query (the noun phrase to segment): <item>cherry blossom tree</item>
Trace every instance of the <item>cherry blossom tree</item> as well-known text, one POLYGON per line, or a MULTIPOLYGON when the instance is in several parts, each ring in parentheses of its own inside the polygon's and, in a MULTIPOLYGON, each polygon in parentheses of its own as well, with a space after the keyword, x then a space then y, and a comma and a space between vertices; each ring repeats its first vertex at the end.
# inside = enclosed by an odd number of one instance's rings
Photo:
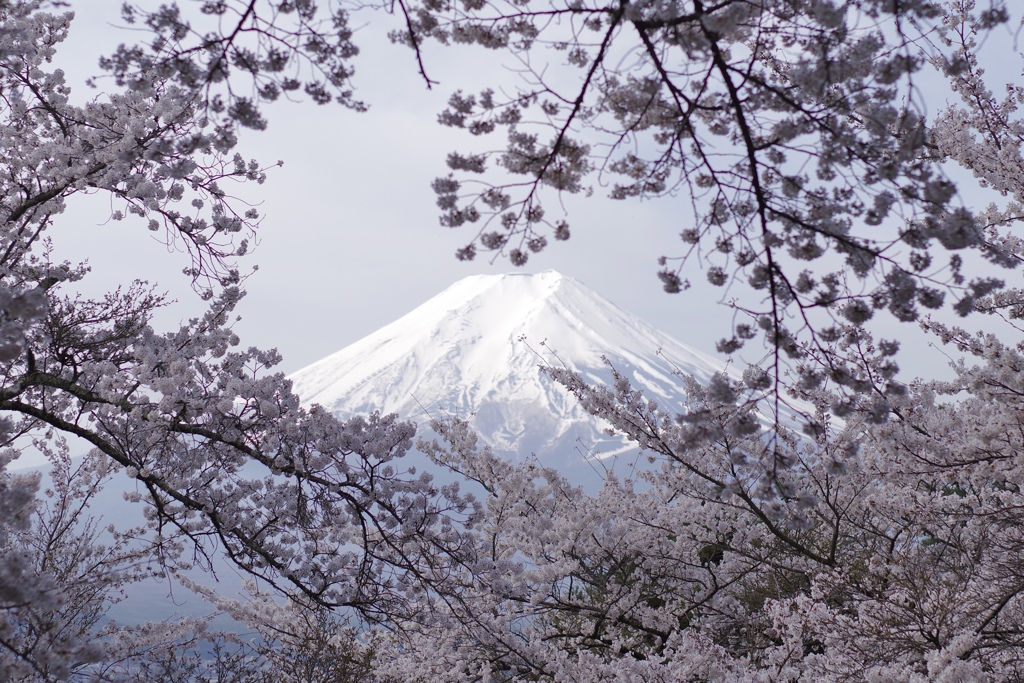
POLYGON ((486 489, 486 513, 475 527, 479 540, 470 570, 455 577, 458 600, 438 598, 380 665, 395 680, 565 681, 790 680, 1020 680, 1024 676, 1020 517, 1020 352, 996 341, 945 331, 983 362, 977 367, 961 366, 953 383, 915 383, 893 408, 892 418, 883 424, 858 411, 812 440, 790 432, 768 440, 754 404, 737 405, 743 386, 721 375, 708 388, 691 381, 689 405, 662 408, 620 378, 614 388, 593 387, 569 370, 549 370, 591 410, 646 448, 655 465, 636 480, 611 479, 593 496, 537 462, 513 465, 480 448, 465 423, 436 424, 446 445, 424 445, 433 457, 486 489), (781 455, 787 467, 772 472, 781 455))
POLYGON ((461 257, 499 250, 516 263, 569 233, 567 225, 543 213, 544 193, 588 191, 587 178, 608 179, 616 198, 682 193, 692 200, 697 224, 683 231, 686 255, 663 261, 666 289, 682 290, 686 266, 724 287, 744 280, 755 292, 733 304, 741 316, 720 350, 732 353, 761 334, 770 362, 747 370, 741 383, 723 376, 705 388, 691 383, 688 406, 660 406, 620 378, 613 388, 595 387, 565 370, 547 370, 587 407, 646 449, 657 467, 637 481, 611 481, 594 497, 537 464, 513 467, 482 451, 462 425, 436 425, 447 442, 433 457, 478 481, 488 493, 479 571, 461 577, 467 602, 436 601, 436 622, 419 632, 388 666, 397 679, 415 679, 417 670, 441 680, 1021 680, 1019 423, 1020 347, 999 337, 927 321, 926 329, 979 364, 959 363, 953 382, 896 380, 898 341, 873 339, 867 323, 878 310, 909 322, 948 305, 959 315, 992 313, 1019 332, 1020 290, 1005 283, 1022 254, 1014 230, 1021 216, 1020 90, 1012 83, 1000 98, 986 79, 978 44, 991 27, 1010 21, 1005 6, 994 4, 778 2, 560 4, 440 3, 410 4, 409 45, 427 39, 466 42, 517 53, 530 80, 519 93, 455 94, 440 121, 484 136, 505 128, 508 145, 492 154, 451 155, 452 176, 434 182, 447 225, 484 224, 461 257), (816 407, 802 437, 778 423, 782 383, 816 407), (929 78, 960 98, 929 120, 918 85, 929 78), (568 80, 537 54, 547 47, 562 55, 581 77, 568 80), (955 163, 975 177, 957 184, 948 170, 955 163), (972 207, 971 196, 991 188, 992 204, 972 207), (775 423, 766 430, 762 417, 766 401, 775 423), (782 360, 789 357, 793 373, 785 379, 782 360))
POLYGON ((1022 253, 1014 232, 1024 200, 1019 87, 998 98, 984 73, 979 38, 1011 20, 1002 3, 859 0, 750 0, 591 3, 401 0, 391 6, 405 24, 393 36, 413 48, 425 78, 424 41, 459 42, 508 51, 526 68, 521 91, 454 94, 440 122, 482 137, 506 131, 501 150, 450 155, 451 176, 434 181, 445 226, 478 226, 461 258, 490 249, 517 263, 570 233, 568 222, 547 213, 552 193, 583 193, 604 182, 620 200, 682 194, 694 207, 680 256, 663 258, 661 280, 673 292, 695 271, 736 291, 736 322, 720 350, 735 353, 760 335, 770 353, 765 365, 690 388, 687 406, 660 406, 623 380, 597 388, 569 371, 546 369, 590 410, 645 448, 653 466, 634 480, 611 479, 593 496, 537 462, 513 465, 492 455, 458 422, 434 425, 441 439, 419 447, 482 494, 479 500, 402 466, 416 429, 390 415, 338 421, 317 406, 305 410, 275 366, 277 352, 242 348, 229 323, 243 293, 240 268, 260 216, 228 198, 225 182, 264 182, 265 166, 236 152, 239 127, 265 128, 262 104, 299 91, 315 102, 361 108, 349 84, 355 47, 345 6, 291 1, 210 1, 124 9, 124 21, 147 30, 147 43, 114 47, 103 63, 117 87, 81 106, 72 103, 62 74, 48 65, 72 18, 41 0, 0 2, 0 350, 4 450, 0 464, 0 668, 23 680, 82 678, 261 681, 266 668, 295 680, 609 681, 622 680, 1024 680, 1019 441, 1024 352, 1012 341, 935 321, 926 326, 939 340, 968 355, 951 382, 897 381, 896 341, 873 339, 868 323, 879 310, 910 323, 929 310, 1001 316, 1013 332, 1023 311, 1020 289, 1005 284, 1022 253), (87 191, 110 195, 115 219, 136 221, 192 254, 189 275, 208 309, 176 330, 158 332, 149 322, 164 300, 145 282, 90 300, 67 292, 88 271, 74 263, 53 263, 43 241, 52 219, 87 191), (191 620, 129 628, 101 625, 96 612, 135 576, 210 565, 219 552, 260 584, 252 603, 208 597, 259 635, 255 642, 210 632, 191 620), (133 479, 147 528, 101 542, 83 507, 113 469, 133 479), (5 471, 25 440, 32 440, 58 464, 49 498, 32 477, 5 471), (930 78, 961 100, 931 116, 920 93, 930 78), (976 208, 953 167, 965 169, 994 202, 976 208), (82 469, 72 469, 62 448, 69 437, 93 449, 82 469), (784 403, 806 400, 802 433, 784 425, 784 403))
POLYGON ((1020 211, 1011 186, 1020 166, 1016 88, 1002 102, 990 92, 977 59, 978 41, 1010 17, 1000 1, 976 8, 974 2, 768 1, 588 3, 569 2, 402 2, 411 22, 401 39, 415 47, 427 40, 473 44, 513 54, 524 76, 516 91, 455 92, 439 121, 479 137, 505 136, 493 152, 453 153, 447 159, 453 173, 434 182, 445 226, 474 225, 475 236, 457 255, 468 260, 481 251, 503 253, 514 265, 570 234, 568 218, 549 207, 556 196, 606 190, 616 200, 670 196, 687 201, 693 218, 682 220, 680 253, 662 256, 659 275, 669 293, 687 289, 689 276, 703 278, 729 292, 722 299, 736 311, 733 328, 719 343, 719 351, 733 354, 758 337, 763 341, 777 389, 786 371, 812 355, 799 380, 806 385, 828 380, 883 400, 902 390, 895 361, 869 371, 859 359, 837 348, 841 324, 863 326, 880 311, 900 321, 916 321, 930 311, 950 309, 965 316, 979 299, 1001 288, 1020 257, 1007 243, 1020 211), (927 90, 942 90, 964 98, 930 121, 927 90), (996 190, 1009 200, 989 207, 971 205, 976 185, 996 190), (976 175, 975 187, 947 173, 952 160, 976 175), (996 268, 964 269, 967 253, 994 264, 996 268))
MULTIPOLYGON (((266 370, 280 361, 276 351, 242 350, 230 327, 232 311, 243 295, 236 259, 244 255, 260 217, 253 209, 239 209, 223 189, 225 181, 264 182, 264 167, 234 152, 238 126, 255 125, 241 97, 221 106, 213 74, 192 81, 185 70, 168 72, 165 65, 139 61, 131 75, 118 69, 142 53, 125 49, 111 57, 110 67, 125 87, 73 105, 62 73, 48 64, 70 27, 72 15, 41 0, 0 3, 0 184, 0 338, 0 410, 3 414, 4 468, 29 439, 58 458, 64 437, 91 447, 90 466, 59 485, 57 510, 46 512, 31 477, 0 472, 0 669, 14 677, 61 679, 97 660, 117 659, 139 645, 125 645, 126 631, 97 636, 98 614, 114 592, 149 565, 168 573, 191 567, 208 568, 215 552, 270 588, 313 609, 346 608, 370 624, 413 609, 414 596, 445 572, 462 541, 459 519, 472 512, 471 500, 403 467, 399 460, 409 447, 415 428, 390 416, 373 415, 341 423, 318 408, 302 409, 287 380, 266 370), (167 333, 150 327, 151 316, 164 302, 149 284, 136 282, 93 301, 65 291, 88 272, 82 265, 52 262, 44 241, 47 228, 79 193, 109 194, 115 220, 134 218, 192 255, 190 275, 208 311, 167 333), (136 482, 132 497, 144 506, 147 529, 143 545, 101 542, 81 511, 94 491, 92 470, 119 470, 136 482)), ((309 63, 328 71, 335 86, 344 75, 314 56, 309 63)), ((299 33, 304 56, 315 52, 306 33, 299 33)))

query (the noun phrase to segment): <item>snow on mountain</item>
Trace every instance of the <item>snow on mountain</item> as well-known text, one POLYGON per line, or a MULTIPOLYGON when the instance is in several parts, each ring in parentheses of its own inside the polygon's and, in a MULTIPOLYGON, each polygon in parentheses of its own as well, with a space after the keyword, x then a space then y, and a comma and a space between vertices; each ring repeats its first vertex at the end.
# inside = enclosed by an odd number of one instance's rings
POLYGON ((602 458, 630 448, 623 440, 604 434, 605 425, 584 412, 569 393, 538 371, 543 363, 575 369, 590 381, 607 383, 611 377, 603 356, 649 396, 669 408, 683 399, 680 371, 704 381, 725 368, 722 363, 681 343, 605 299, 572 278, 551 270, 537 274, 478 275, 463 279, 403 317, 347 347, 293 374, 294 390, 308 404, 318 403, 341 417, 378 410, 422 423, 448 414, 468 419, 494 449, 512 457, 536 453, 541 461, 557 467, 579 463, 586 450, 602 458))

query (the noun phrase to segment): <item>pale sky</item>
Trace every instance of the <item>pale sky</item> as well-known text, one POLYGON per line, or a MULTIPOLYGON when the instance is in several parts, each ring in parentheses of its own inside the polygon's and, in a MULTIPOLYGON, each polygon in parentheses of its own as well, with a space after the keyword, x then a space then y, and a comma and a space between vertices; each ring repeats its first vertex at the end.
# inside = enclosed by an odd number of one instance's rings
MULTIPOLYGON (((477 50, 429 50, 426 67, 440 84, 428 92, 407 49, 390 45, 383 37, 394 18, 376 13, 356 34, 363 53, 355 60, 357 94, 372 106, 360 115, 335 106, 284 103, 269 109, 269 130, 244 136, 238 151, 269 165, 281 158, 285 166, 271 170, 266 184, 243 189, 265 217, 259 233, 260 244, 242 264, 259 264, 260 270, 246 284, 248 295, 238 311, 243 319, 236 327, 244 346, 276 347, 284 354, 283 371, 295 371, 357 340, 407 312, 465 275, 514 270, 503 258, 492 264, 485 254, 472 263, 457 262, 453 252, 471 239, 470 228, 452 230, 439 226, 430 180, 445 173, 446 152, 465 148, 468 138, 434 123, 449 94, 459 86, 472 92, 490 80, 515 78, 496 61, 477 50)), ((611 202, 597 186, 593 199, 565 198, 574 235, 567 243, 553 242, 543 254, 531 256, 526 272, 555 268, 574 277, 606 297, 695 348, 714 354, 714 341, 729 333, 730 310, 716 304, 725 291, 704 285, 702 272, 687 273, 696 288, 678 295, 665 295, 656 276, 658 256, 680 254, 679 232, 691 223, 687 199, 611 202)), ((73 200, 52 233, 57 256, 77 260, 88 258, 95 270, 82 289, 95 294, 137 277, 156 281, 181 302, 157 319, 158 330, 202 310, 180 269, 189 264, 186 254, 169 252, 136 220, 106 222, 111 206, 100 197, 73 200)), ((119 23, 119 2, 71 2, 78 15, 57 58, 78 98, 87 97, 82 79, 97 72, 97 56, 132 36, 109 26, 119 23)), ((927 350, 903 361, 918 374, 945 363, 941 354, 927 350)))

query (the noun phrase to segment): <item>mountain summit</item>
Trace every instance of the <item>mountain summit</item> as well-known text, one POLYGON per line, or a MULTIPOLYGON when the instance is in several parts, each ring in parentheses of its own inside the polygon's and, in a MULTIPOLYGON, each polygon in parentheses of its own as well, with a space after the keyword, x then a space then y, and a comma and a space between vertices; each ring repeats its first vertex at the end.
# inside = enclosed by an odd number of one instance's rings
POLYGON ((725 365, 668 336, 567 276, 552 270, 536 274, 477 275, 465 278, 401 318, 357 342, 293 374, 294 390, 306 404, 319 403, 340 417, 377 410, 420 422, 451 415, 466 418, 495 450, 513 457, 536 453, 541 460, 555 467, 580 463, 581 453, 604 457, 629 448, 624 441, 604 434, 605 425, 585 412, 565 389, 539 372, 538 365, 547 364, 569 367, 593 382, 608 382, 611 376, 603 357, 658 402, 670 406, 682 401, 680 371, 705 382, 725 365))

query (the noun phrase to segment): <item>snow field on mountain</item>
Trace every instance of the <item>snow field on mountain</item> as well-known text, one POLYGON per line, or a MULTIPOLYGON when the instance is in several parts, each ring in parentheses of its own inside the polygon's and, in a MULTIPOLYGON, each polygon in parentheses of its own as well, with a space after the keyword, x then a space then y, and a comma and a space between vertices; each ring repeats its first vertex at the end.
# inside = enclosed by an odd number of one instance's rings
POLYGON ((535 274, 478 275, 463 279, 403 317, 342 350, 293 374, 294 389, 306 404, 318 403, 341 417, 378 410, 425 424, 431 419, 455 416, 468 419, 487 444, 511 458, 536 454, 543 464, 573 468, 589 451, 604 458, 631 448, 626 442, 603 433, 606 426, 585 412, 567 391, 538 370, 543 364, 574 369, 590 382, 607 385, 612 378, 604 357, 651 398, 673 410, 684 402, 680 374, 691 374, 703 383, 726 368, 722 363, 689 347, 620 308, 573 279, 553 270, 535 274))

